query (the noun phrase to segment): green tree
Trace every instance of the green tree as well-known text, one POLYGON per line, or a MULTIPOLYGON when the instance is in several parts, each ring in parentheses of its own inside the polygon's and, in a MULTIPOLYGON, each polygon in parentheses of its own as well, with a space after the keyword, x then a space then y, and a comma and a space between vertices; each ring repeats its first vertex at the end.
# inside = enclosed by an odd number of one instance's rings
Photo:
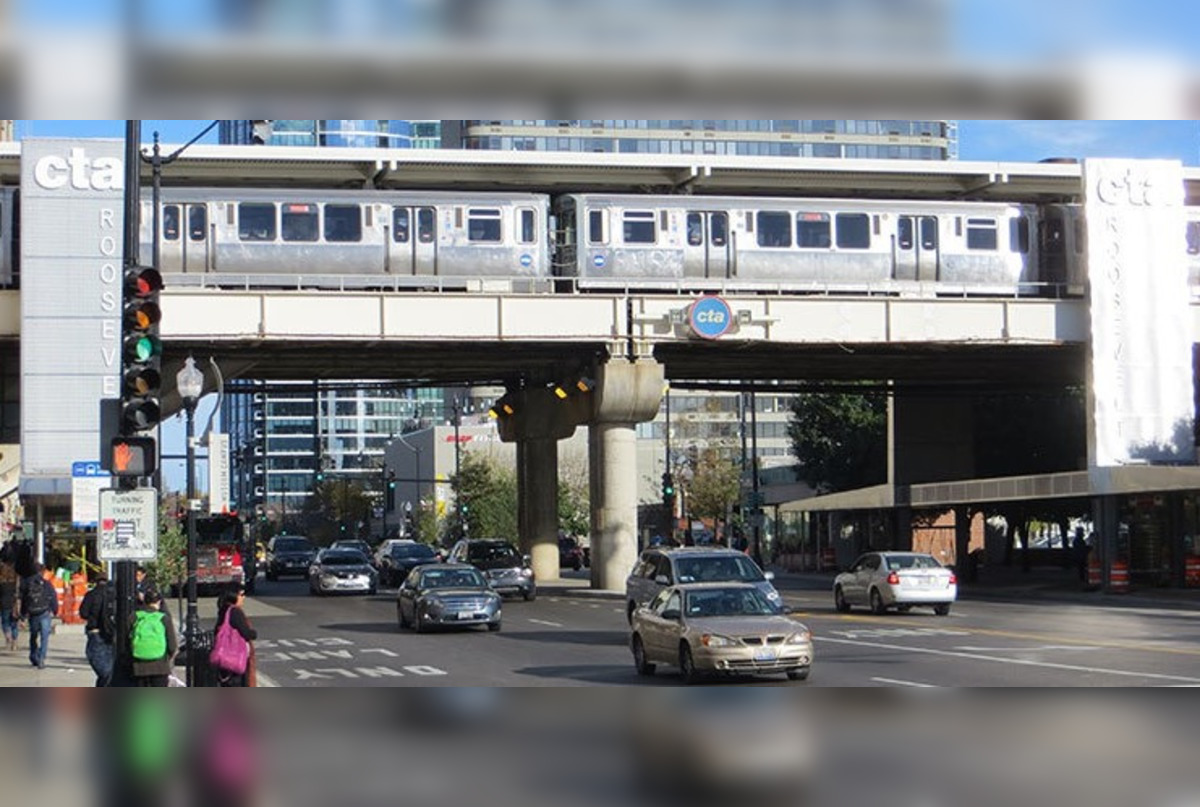
POLYGON ((455 482, 460 499, 457 517, 462 517, 462 503, 469 504, 464 518, 470 536, 480 538, 501 538, 513 541, 518 540, 517 519, 517 488, 515 472, 511 469, 501 466, 491 457, 473 452, 464 452, 455 482))
POLYGON ((303 516, 308 536, 320 545, 327 545, 335 540, 361 537, 358 530, 358 523, 368 524, 372 508, 372 501, 361 482, 332 477, 317 485, 305 505, 303 516))
POLYGON ((187 574, 187 551, 186 520, 179 520, 176 506, 163 502, 159 508, 159 532, 156 559, 147 564, 147 575, 154 581, 156 586, 164 595, 173 590, 182 590, 187 574))
POLYGON ((855 393, 831 392, 802 394, 793 399, 788 432, 794 453, 798 460, 798 477, 820 493, 834 492, 880 484, 886 481, 887 444, 886 435, 887 410, 885 396, 855 393))
POLYGON ((564 533, 571 536, 586 535, 590 532, 590 502, 588 480, 588 469, 585 462, 560 464, 558 488, 558 527, 564 533))
POLYGON ((691 479, 686 484, 689 514, 701 518, 711 518, 715 521, 724 521, 731 506, 740 499, 741 467, 719 449, 709 447, 698 452, 691 479))

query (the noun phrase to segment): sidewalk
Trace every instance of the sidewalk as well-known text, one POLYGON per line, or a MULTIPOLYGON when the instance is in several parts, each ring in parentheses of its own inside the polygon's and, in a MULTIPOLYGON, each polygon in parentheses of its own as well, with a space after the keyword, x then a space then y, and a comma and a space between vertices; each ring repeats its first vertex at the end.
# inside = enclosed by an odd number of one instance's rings
POLYGON ((29 663, 29 632, 23 627, 20 634, 18 650, 11 652, 0 649, 0 687, 92 687, 95 682, 95 677, 85 657, 86 638, 83 624, 66 625, 56 622, 49 642, 45 668, 38 670, 29 663))
MULTIPOLYGON (((1069 602, 1107 607, 1164 608, 1200 611, 1200 588, 1162 588, 1133 585, 1126 594, 1087 590, 1078 579, 1076 570, 1053 567, 1024 570, 1019 567, 988 566, 983 569, 977 581, 969 582, 960 579, 958 599, 1032 603, 1037 602, 1069 602)), ((835 572, 789 572, 770 567, 775 574, 774 584, 782 592, 824 592, 831 596, 835 572)))

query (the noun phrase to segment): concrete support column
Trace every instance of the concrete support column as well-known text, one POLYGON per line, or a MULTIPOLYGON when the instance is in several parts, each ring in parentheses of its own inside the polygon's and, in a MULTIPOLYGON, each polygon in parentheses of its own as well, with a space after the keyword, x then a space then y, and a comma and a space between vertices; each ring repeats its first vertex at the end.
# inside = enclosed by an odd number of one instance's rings
POLYGON ((601 423, 593 427, 600 452, 600 469, 597 478, 599 489, 592 492, 593 509, 596 514, 598 531, 593 532, 591 578, 593 587, 603 589, 623 589, 625 580, 637 559, 637 488, 636 433, 633 425, 601 423))
POLYGON ((536 581, 551 581, 559 579, 559 561, 557 541, 558 506, 557 502, 558 472, 557 440, 548 438, 518 440, 518 522, 521 535, 521 550, 531 556, 536 581))
POLYGON ((954 507, 955 529, 955 560, 954 565, 961 581, 968 578, 974 583, 973 567, 969 562, 969 551, 971 524, 969 507, 965 505, 958 505, 954 507))

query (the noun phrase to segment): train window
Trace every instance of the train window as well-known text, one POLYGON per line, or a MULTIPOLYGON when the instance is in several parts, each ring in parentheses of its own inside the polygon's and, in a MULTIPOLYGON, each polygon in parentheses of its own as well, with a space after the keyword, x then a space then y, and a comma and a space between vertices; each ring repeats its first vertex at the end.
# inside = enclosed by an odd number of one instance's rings
POLYGON ((276 231, 275 204, 270 203, 242 203, 238 205, 239 229, 239 239, 245 241, 275 241, 276 231))
POLYGON ((689 246, 700 246, 703 242, 703 233, 702 218, 699 213, 688 213, 686 217, 686 228, 687 242, 689 246))
POLYGON ((606 234, 604 228, 604 211, 600 210, 593 210, 589 212, 589 223, 588 242, 594 244, 601 244, 606 242, 606 234))
POLYGON ((913 221, 911 217, 907 216, 901 216, 898 221, 897 228, 897 245, 899 249, 906 250, 912 250, 914 241, 913 236, 913 221))
POLYGON ((339 205, 325 204, 324 235, 326 241, 343 243, 358 242, 362 240, 362 230, 361 209, 359 205, 339 205))
POLYGON ((920 242, 922 250, 935 250, 938 246, 938 229, 936 217, 930 216, 925 216, 920 218, 920 242))
POLYGON ((417 238, 419 243, 430 243, 434 242, 436 234, 434 208, 424 207, 417 210, 417 238))
POLYGON ((757 244, 761 247, 790 247, 792 243, 792 236, 790 216, 784 212, 759 211, 755 215, 757 231, 757 244))
POLYGON ((723 212, 717 212, 710 215, 710 241, 713 246, 722 247, 726 245, 728 238, 728 223, 727 214, 723 212))
POLYGON ((870 245, 870 223, 868 214, 861 214, 839 213, 836 217, 836 235, 838 248, 849 249, 868 249, 870 245))
POLYGON ((623 243, 656 243, 656 230, 654 213, 650 211, 625 211, 623 219, 623 243))
POLYGON ((180 233, 180 211, 178 205, 165 205, 162 211, 162 236, 165 241, 174 241, 178 240, 180 233))
POLYGON ((998 246, 998 228, 995 220, 988 218, 967 218, 966 245, 968 250, 996 250, 998 246))
POLYGON ((287 242, 315 242, 318 238, 318 216, 317 205, 304 203, 288 203, 283 205, 281 230, 283 240, 287 242))
POLYGON ((1023 215, 1015 218, 1010 219, 1010 250, 1014 252, 1024 253, 1028 253, 1029 249, 1029 226, 1028 221, 1023 215))
POLYGON ((502 240, 501 235, 501 211, 497 208, 470 208, 468 212, 468 240, 472 242, 479 242, 498 243, 502 240))
POLYGON ((519 217, 519 242, 523 244, 531 244, 536 242, 535 211, 527 208, 523 208, 518 211, 519 217))
POLYGON ((1074 252, 1080 255, 1084 253, 1085 249, 1085 226, 1082 218, 1075 218, 1074 223, 1074 252))
POLYGON ((1187 224, 1186 236, 1187 244, 1187 254, 1192 255, 1196 255, 1200 254, 1200 221, 1189 221, 1187 224))
POLYGON ((802 248, 830 248, 831 242, 830 215, 823 213, 803 212, 796 215, 797 234, 797 245, 802 248))
POLYGON ((408 208, 393 207, 393 240, 397 243, 408 243, 410 239, 410 212, 408 208))
POLYGON ((195 204, 188 207, 188 228, 189 240, 193 242, 204 241, 207 235, 207 208, 203 205, 195 204))

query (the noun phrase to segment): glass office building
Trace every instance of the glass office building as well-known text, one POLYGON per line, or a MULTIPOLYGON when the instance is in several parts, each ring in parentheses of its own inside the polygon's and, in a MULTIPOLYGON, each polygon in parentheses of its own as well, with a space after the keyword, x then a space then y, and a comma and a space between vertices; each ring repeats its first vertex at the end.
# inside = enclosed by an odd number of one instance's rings
POLYGON ((258 145, 405 148, 441 148, 441 122, 437 120, 223 120, 219 125, 219 140, 222 144, 239 145, 260 144, 258 145))

